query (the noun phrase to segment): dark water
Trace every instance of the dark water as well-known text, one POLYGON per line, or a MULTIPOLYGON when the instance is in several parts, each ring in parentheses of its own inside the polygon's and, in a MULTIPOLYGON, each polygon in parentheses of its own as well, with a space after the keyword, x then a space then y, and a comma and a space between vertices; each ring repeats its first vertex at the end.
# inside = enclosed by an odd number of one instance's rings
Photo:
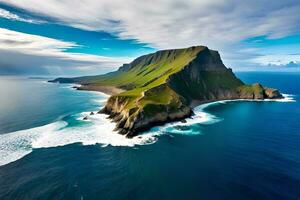
MULTIPOLYGON (((300 74, 276 73, 238 73, 241 79, 249 83, 260 82, 266 85, 278 88, 284 93, 294 95, 295 102, 228 102, 208 107, 204 110, 218 120, 209 123, 192 123, 187 126, 181 125, 179 132, 173 131, 177 128, 157 129, 162 132, 154 144, 146 145, 135 145, 134 147, 96 144, 87 144, 92 138, 78 140, 78 143, 66 142, 66 139, 77 131, 84 135, 85 131, 97 126, 88 124, 78 125, 76 118, 76 113, 92 109, 96 107, 90 100, 96 98, 94 94, 82 93, 54 85, 41 86, 45 93, 37 89, 33 91, 40 96, 41 101, 35 101, 35 107, 43 106, 47 101, 49 106, 47 111, 37 109, 29 116, 20 117, 17 122, 6 119, 5 126, 1 125, 2 134, 22 129, 26 129, 51 123, 63 119, 69 123, 74 121, 73 128, 67 128, 68 131, 62 132, 52 130, 46 134, 56 135, 46 140, 51 140, 50 148, 45 148, 45 140, 38 139, 38 144, 28 144, 32 150, 23 157, 0 167, 0 199, 300 199, 300 105, 299 101, 300 87, 300 74), (58 92, 60 91, 65 95, 63 99, 59 98, 52 99, 59 94, 50 95, 48 89, 58 92), (57 146, 56 136, 61 140, 62 144, 57 146), (82 129, 75 127, 81 125, 82 129)), ((9 146, 1 147, 6 153, 15 141, 26 141, 31 132, 25 131, 25 133, 14 132, 2 137, 6 142, 0 144, 9 146)), ((1 111, 2 119, 9 113, 11 119, 20 114, 17 110, 7 110, 4 116, 1 111)), ((96 128, 98 134, 106 134, 106 126, 100 126, 96 128)), ((24 151, 24 146, 18 144, 10 152, 17 152, 19 148, 24 151)), ((103 143, 104 138, 100 137, 96 143, 103 143)), ((26 103, 27 107, 32 109, 32 104, 26 103)), ((42 128, 42 132, 50 128, 42 128)))

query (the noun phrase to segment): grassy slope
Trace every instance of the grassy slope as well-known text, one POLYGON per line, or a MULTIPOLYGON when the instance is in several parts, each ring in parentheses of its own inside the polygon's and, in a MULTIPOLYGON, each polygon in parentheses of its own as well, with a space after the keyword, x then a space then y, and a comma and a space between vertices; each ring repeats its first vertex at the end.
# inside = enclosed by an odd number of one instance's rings
POLYGON ((204 47, 194 47, 196 48, 182 49, 178 50, 167 53, 162 53, 162 57, 158 57, 153 54, 152 62, 148 63, 146 62, 141 62, 128 71, 111 76, 107 77, 103 76, 101 78, 89 79, 89 84, 99 85, 103 85, 114 86, 122 88, 127 89, 127 91, 117 95, 125 97, 129 100, 126 106, 129 109, 136 106, 138 99, 138 104, 143 107, 145 107, 149 104, 168 104, 174 101, 173 103, 176 104, 177 96, 171 89, 166 86, 164 84, 169 76, 181 70, 185 66, 192 60, 194 59, 199 51, 203 50, 204 47), (160 85, 164 85, 160 89, 152 93, 150 91, 142 98, 142 91, 147 91, 160 85))
POLYGON ((163 53, 163 57, 157 59, 158 62, 152 62, 148 65, 142 62, 135 66, 130 70, 126 72, 110 77, 104 78, 99 80, 95 80, 91 83, 102 85, 113 85, 119 87, 126 87, 126 85, 131 85, 134 87, 148 89, 164 83, 167 77, 171 74, 175 73, 180 70, 180 69, 191 61, 201 49, 201 47, 197 47, 197 49, 193 50, 189 49, 185 49, 174 51, 169 55, 163 53), (146 86, 146 84, 151 81, 154 81, 151 83, 146 86))
MULTIPOLYGON (((171 89, 165 84, 170 75, 175 74, 180 71, 187 65, 196 58, 197 54, 205 49, 207 47, 200 46, 181 49, 161 51, 135 59, 139 62, 133 62, 133 65, 131 69, 120 72, 116 72, 104 75, 96 76, 75 78, 72 81, 88 84, 103 86, 113 86, 127 90, 126 91, 112 97, 113 98, 120 97, 124 103, 127 110, 137 110, 134 108, 146 108, 143 110, 155 110, 154 106, 161 107, 158 105, 169 105, 169 108, 177 108, 181 103, 179 95, 171 89), (159 89, 153 89, 159 86, 159 89)), ((226 72, 218 74, 211 72, 203 72, 202 78, 205 86, 210 88, 200 88, 204 85, 197 83, 189 83, 194 85, 185 86, 180 84, 177 86, 183 88, 179 91, 185 91, 188 95, 195 93, 197 91, 203 94, 206 91, 216 86, 223 85, 224 87, 233 88, 243 83, 237 81, 238 79, 232 77, 232 75, 226 72)))

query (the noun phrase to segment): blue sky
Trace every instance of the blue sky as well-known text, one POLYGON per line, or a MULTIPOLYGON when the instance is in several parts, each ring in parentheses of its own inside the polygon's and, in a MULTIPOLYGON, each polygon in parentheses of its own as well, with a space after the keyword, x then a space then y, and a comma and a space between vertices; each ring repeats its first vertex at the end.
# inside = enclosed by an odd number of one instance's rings
POLYGON ((171 0, 136 1, 106 0, 97 1, 93 0, 45 0, 41 1, 31 0, 0 0, 0 74, 27 74, 76 75, 99 74, 114 70, 124 63, 129 62, 138 56, 161 49, 179 48, 197 45, 205 45, 212 49, 218 50, 225 64, 236 71, 253 70, 294 71, 300 69, 300 21, 298 15, 300 8, 299 0, 272 1, 271 5, 268 0, 254 1, 222 0, 185 1, 171 0))

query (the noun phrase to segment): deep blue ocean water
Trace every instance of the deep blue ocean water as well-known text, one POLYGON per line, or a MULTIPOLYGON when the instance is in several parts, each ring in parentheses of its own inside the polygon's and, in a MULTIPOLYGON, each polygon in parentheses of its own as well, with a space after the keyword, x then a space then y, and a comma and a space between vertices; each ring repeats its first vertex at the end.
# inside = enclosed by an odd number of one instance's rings
POLYGON ((92 111, 97 111, 104 103, 107 97, 98 93, 73 90, 70 85, 49 84, 45 80, 14 77, 0 77, 0 199, 136 199, 296 199, 300 199, 300 73, 267 73, 249 72, 236 74, 244 81, 248 83, 260 82, 264 85, 280 89, 281 93, 290 94, 293 99, 282 102, 265 101, 261 102, 222 102, 198 107, 195 111, 196 116, 185 124, 176 123, 154 128, 142 136, 130 140, 112 132, 114 125, 101 115, 90 116, 88 122, 81 119, 92 111))

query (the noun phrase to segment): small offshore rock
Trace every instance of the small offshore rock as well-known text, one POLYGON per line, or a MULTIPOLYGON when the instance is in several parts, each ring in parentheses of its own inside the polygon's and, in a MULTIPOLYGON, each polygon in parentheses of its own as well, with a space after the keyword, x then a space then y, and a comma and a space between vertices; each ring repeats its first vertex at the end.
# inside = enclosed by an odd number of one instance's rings
POLYGON ((90 115, 94 115, 94 112, 91 112, 90 115))
POLYGON ((283 98, 282 94, 280 94, 280 92, 276 89, 268 88, 264 88, 264 90, 266 98, 273 99, 279 99, 283 98))
POLYGON ((182 119, 181 122, 183 123, 187 123, 186 119, 182 119))
POLYGON ((88 120, 88 117, 86 116, 82 119, 84 120, 88 120))

